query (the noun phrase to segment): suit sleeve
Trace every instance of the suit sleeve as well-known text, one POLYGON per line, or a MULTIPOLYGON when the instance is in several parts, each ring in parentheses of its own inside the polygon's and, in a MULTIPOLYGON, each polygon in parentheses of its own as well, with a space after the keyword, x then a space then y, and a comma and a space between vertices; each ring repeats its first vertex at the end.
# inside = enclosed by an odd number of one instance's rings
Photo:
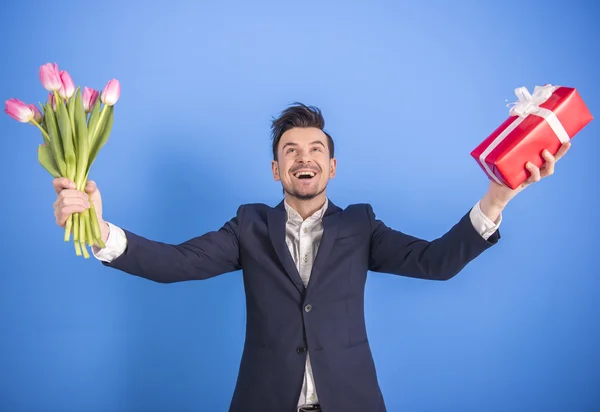
POLYGON ((109 262, 103 261, 103 265, 140 277, 161 283, 170 283, 191 280, 202 280, 241 269, 239 246, 239 239, 240 227, 244 206, 240 206, 235 217, 227 222, 219 229, 188 240, 179 244, 171 244, 150 240, 124 229, 127 240, 127 245, 124 253, 109 262))
POLYGON ((370 205, 366 205, 367 213, 370 224, 371 234, 369 270, 423 279, 440 280, 448 280, 455 276, 470 262, 499 241, 500 234, 498 229, 486 239, 474 228, 469 212, 462 217, 452 228, 439 238, 429 241, 412 236, 386 226, 383 222, 377 219, 370 205))

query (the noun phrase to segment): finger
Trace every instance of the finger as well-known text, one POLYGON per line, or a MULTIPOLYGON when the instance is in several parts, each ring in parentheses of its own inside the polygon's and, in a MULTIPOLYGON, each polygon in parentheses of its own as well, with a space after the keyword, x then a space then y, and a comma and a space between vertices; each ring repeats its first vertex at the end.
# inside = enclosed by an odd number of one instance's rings
POLYGON ((566 141, 568 142, 563 143, 555 155, 555 160, 557 161, 567 153, 571 146, 571 142, 570 141, 566 141))
POLYGON ((531 162, 527 162, 526 167, 529 171, 531 175, 528 180, 529 183, 538 182, 541 178, 540 169, 532 163, 531 162))
POLYGON ((56 222, 59 226, 64 227, 70 215, 74 213, 79 213, 83 212, 87 209, 80 205, 73 205, 62 208, 59 212, 55 212, 56 222))
POLYGON ((87 200, 88 199, 88 195, 79 190, 73 189, 63 189, 58 195, 55 204, 57 204, 61 202, 65 199, 69 199, 74 198, 78 199, 87 200))
POLYGON ((78 196, 66 197, 61 199, 57 202, 57 206, 59 209, 62 208, 69 206, 75 205, 79 205, 85 207, 90 207, 90 204, 86 195, 81 192, 80 192, 82 196, 78 196))
POLYGON ((90 207, 90 203, 86 198, 76 197, 71 197, 58 200, 54 203, 53 207, 56 216, 65 213, 64 210, 66 209, 70 210, 71 207, 76 206, 80 208, 84 211, 90 207))
POLYGON ((61 177, 59 178, 55 178, 53 181, 53 186, 57 194, 59 194, 62 190, 67 189, 75 189, 76 187, 75 183, 69 179, 67 178, 61 177))
POLYGON ((545 177, 553 174, 554 172, 555 164, 556 160, 554 156, 547 150, 544 150, 542 154, 543 157, 546 161, 541 172, 542 177, 545 177))

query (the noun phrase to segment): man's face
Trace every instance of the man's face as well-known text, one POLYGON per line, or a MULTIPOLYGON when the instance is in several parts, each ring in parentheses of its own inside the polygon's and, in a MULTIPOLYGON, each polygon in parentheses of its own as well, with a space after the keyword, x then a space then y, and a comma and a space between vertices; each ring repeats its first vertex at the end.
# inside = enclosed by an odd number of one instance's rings
POLYGON ((278 160, 272 162, 272 168, 274 179, 282 182, 283 189, 287 194, 303 200, 312 199, 325 191, 329 179, 335 177, 336 167, 336 159, 330 159, 327 137, 319 128, 294 128, 285 132, 281 137, 278 148, 278 160))

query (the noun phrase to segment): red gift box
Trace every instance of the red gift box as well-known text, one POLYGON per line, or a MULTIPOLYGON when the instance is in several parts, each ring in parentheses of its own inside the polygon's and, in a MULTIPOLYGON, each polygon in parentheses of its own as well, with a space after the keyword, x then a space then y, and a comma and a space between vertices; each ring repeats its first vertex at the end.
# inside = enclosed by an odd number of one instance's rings
POLYGON ((569 87, 547 85, 536 86, 532 96, 525 87, 515 89, 518 100, 510 105, 509 117, 490 135, 472 151, 471 155, 490 179, 514 189, 518 187, 529 178, 530 173, 525 166, 528 161, 540 168, 545 162, 541 153, 547 148, 554 156, 563 143, 571 139, 594 118, 591 114, 576 89, 569 87))

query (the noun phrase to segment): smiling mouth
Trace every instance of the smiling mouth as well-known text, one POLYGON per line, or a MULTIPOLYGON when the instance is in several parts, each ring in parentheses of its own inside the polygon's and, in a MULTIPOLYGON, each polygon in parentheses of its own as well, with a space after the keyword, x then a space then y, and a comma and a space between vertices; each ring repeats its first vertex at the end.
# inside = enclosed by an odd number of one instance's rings
POLYGON ((299 179, 304 179, 308 180, 313 178, 316 174, 316 172, 312 171, 299 171, 295 173, 294 172, 293 176, 299 179))

